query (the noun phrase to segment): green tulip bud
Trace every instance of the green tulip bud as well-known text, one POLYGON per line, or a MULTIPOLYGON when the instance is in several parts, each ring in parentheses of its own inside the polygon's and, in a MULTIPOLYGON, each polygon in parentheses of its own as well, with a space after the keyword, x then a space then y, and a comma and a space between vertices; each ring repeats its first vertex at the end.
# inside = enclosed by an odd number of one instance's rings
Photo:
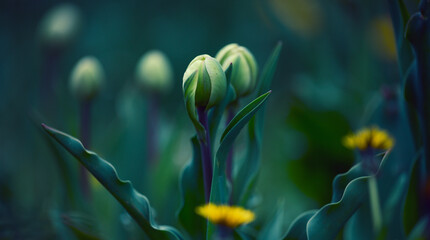
POLYGON ((137 83, 140 87, 146 91, 157 93, 163 93, 167 92, 170 88, 172 84, 173 80, 173 73, 171 65, 169 60, 167 56, 160 51, 156 50, 152 50, 143 55, 139 61, 136 68, 136 77, 137 83))
POLYGON ((70 81, 70 86, 71 92, 81 100, 83 101, 92 99, 99 91, 104 80, 104 71, 102 66, 100 62, 96 58, 91 56, 88 56, 81 59, 75 66, 71 74, 70 81))
POLYGON ((216 58, 221 64, 224 70, 228 68, 230 64, 232 64, 231 83, 238 97, 246 96, 251 93, 254 89, 256 85, 258 73, 258 69, 256 61, 254 57, 250 51, 246 48, 238 45, 239 44, 232 43, 224 47, 217 53, 216 58))
POLYGON ((183 79, 183 90, 185 99, 193 98, 195 106, 200 107, 204 107, 208 109, 221 102, 225 96, 227 88, 227 82, 225 74, 219 62, 215 59, 208 55, 200 55, 192 60, 184 74, 183 79))
POLYGON ((48 12, 43 18, 40 23, 39 28, 39 32, 42 43, 47 46, 53 48, 62 48, 69 44, 75 37, 80 28, 81 16, 80 12, 78 8, 71 4, 62 4, 55 7, 48 12))

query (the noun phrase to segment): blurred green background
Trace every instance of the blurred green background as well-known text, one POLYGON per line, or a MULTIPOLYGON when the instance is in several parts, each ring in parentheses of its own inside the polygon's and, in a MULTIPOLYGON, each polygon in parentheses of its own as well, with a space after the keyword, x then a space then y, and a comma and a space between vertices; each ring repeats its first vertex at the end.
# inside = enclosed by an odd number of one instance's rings
MULTIPOLYGON (((175 224, 173 215, 180 201, 178 182, 179 173, 191 156, 190 138, 195 133, 188 119, 182 98, 182 76, 188 64, 195 56, 205 53, 213 55, 226 44, 235 42, 251 50, 261 68, 277 41, 283 41, 283 47, 272 88, 273 94, 267 103, 262 162, 255 200, 258 222, 270 218, 278 205, 285 202, 286 225, 304 210, 319 207, 331 199, 331 182, 334 176, 349 169, 354 160, 353 153, 342 146, 341 138, 348 133, 370 123, 373 112, 379 103, 385 102, 383 115, 397 114, 397 106, 389 101, 397 98, 397 89, 400 83, 393 32, 386 1, 328 0, 304 0, 170 1, 79 1, 69 2, 79 9, 82 23, 74 39, 56 55, 54 67, 49 61, 51 52, 42 44, 39 24, 48 10, 63 2, 58 1, 2 0, 0 5, 0 237, 18 236, 18 238, 56 238, 53 216, 64 200, 59 196, 64 189, 56 159, 38 126, 41 121, 79 138, 78 103, 68 89, 69 75, 76 62, 83 56, 92 55, 99 59, 106 73, 105 84, 93 107, 91 135, 91 149, 115 165, 122 179, 131 179, 138 189, 148 196, 158 215, 159 222, 175 224), (149 168, 145 161, 145 132, 147 96, 136 89, 134 76, 136 63, 145 51, 158 48, 169 57, 173 65, 175 83, 170 93, 163 98, 160 107, 160 165, 151 167, 146 176, 139 175, 140 169, 149 168), (44 89, 43 83, 46 76, 53 76, 52 91, 44 89), (44 103, 47 92, 51 95, 44 103)), ((94 183, 96 216, 112 216, 119 206, 106 191, 94 183)), ((240 140, 236 142, 237 154, 240 155, 246 143, 240 140)), ((114 224, 110 218, 99 218, 103 225, 114 224)), ((71 167, 76 168, 78 162, 70 160, 71 167)), ((417 1, 410 0, 407 5, 416 6, 417 1)), ((108 239, 109 230, 102 230, 108 239)))

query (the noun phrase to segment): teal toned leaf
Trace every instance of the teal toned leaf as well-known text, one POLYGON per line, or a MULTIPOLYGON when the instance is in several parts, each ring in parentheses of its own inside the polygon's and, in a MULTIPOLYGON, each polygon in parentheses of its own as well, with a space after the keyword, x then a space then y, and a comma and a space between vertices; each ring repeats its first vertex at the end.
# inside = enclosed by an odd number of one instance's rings
POLYGON ((118 201, 136 221, 148 236, 152 239, 183 239, 182 235, 174 228, 169 226, 159 225, 154 220, 153 210, 149 204, 148 199, 134 189, 130 181, 124 181, 119 178, 115 169, 111 164, 101 158, 96 154, 85 149, 79 140, 59 131, 42 124, 47 133, 51 136, 67 150, 82 164, 91 172, 94 176, 118 201))
POLYGON ((285 233, 285 228, 284 224, 285 220, 285 214, 286 210, 285 208, 285 204, 282 200, 282 202, 278 204, 277 205, 274 212, 270 218, 268 219, 263 227, 260 231, 257 239, 265 240, 268 239, 282 239, 285 233))
POLYGON ((298 216, 291 224, 284 238, 282 239, 287 240, 307 240, 306 228, 309 220, 317 211, 318 210, 312 210, 305 212, 298 216))
MULTIPOLYGON (((272 91, 270 91, 257 98, 242 109, 236 115, 230 122, 222 135, 220 145, 217 151, 216 156, 214 163, 214 172, 212 182, 211 192, 210 197, 210 202, 221 204, 227 204, 229 197, 229 187, 227 186, 226 171, 226 160, 228 153, 232 146, 234 141, 242 129, 254 115, 263 105, 272 91)), ((207 239, 212 239, 212 236, 214 229, 212 224, 209 224, 207 236, 207 239)))
POLYGON ((368 184, 370 177, 359 177, 348 184, 341 200, 337 202, 328 204, 321 208, 309 221, 307 225, 307 230, 308 240, 328 240, 335 239, 338 234, 346 222, 355 212, 361 205, 364 201, 368 200, 368 184))
POLYGON ((181 200, 181 205, 178 212, 178 219, 180 223, 193 239, 205 239, 206 220, 203 217, 199 216, 195 213, 195 208, 205 203, 204 194, 201 153, 200 146, 196 136, 191 139, 193 150, 193 157, 190 162, 185 167, 182 172, 180 180, 181 200))
POLYGON ((351 168, 348 172, 342 174, 338 174, 333 181, 333 187, 332 202, 336 202, 340 200, 344 193, 344 191, 347 185, 353 180, 359 177, 365 176, 366 175, 363 169, 362 168, 360 163, 351 168))
POLYGON ((418 222, 412 230, 407 239, 408 240, 423 240, 425 239, 425 235, 426 227, 428 224, 429 219, 424 217, 425 218, 420 219, 418 222))
POLYGON ((223 147, 229 147, 231 146, 230 142, 233 142, 239 133, 240 131, 256 112, 259 108, 263 106, 263 104, 267 99, 271 92, 270 90, 264 94, 260 96, 250 103, 237 113, 227 126, 222 135, 220 140, 221 144, 220 149, 223 147))
POLYGON ((76 213, 72 213, 68 214, 63 214, 62 217, 62 221, 74 234, 78 239, 87 240, 93 240, 102 239, 100 236, 99 230, 97 228, 97 222, 93 219, 89 218, 89 217, 82 214, 76 213))
POLYGON ((408 21, 410 16, 406 7, 403 0, 388 0, 389 4, 389 8, 393 25, 395 36, 398 56, 400 72, 401 76, 404 76, 407 69, 413 60, 413 56, 411 48, 408 42, 404 38, 404 34, 406 27, 408 21))

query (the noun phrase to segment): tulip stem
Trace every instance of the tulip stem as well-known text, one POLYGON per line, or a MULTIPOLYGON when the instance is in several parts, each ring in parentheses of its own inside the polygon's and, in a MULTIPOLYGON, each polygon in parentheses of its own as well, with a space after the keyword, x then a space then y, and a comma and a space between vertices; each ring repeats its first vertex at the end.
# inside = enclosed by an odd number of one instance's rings
MULTIPOLYGON (((87 100, 85 100, 81 103, 80 110, 80 135, 81 141, 84 147, 88 149, 90 146, 90 138, 91 106, 91 102, 87 100)), ((83 195, 86 199, 90 199, 90 195, 89 176, 88 170, 82 165, 80 165, 79 170, 79 175, 81 191, 82 191, 83 195)))
MULTIPOLYGON (((226 177, 229 182, 230 182, 231 186, 231 196, 234 194, 232 194, 233 190, 233 163, 234 151, 233 147, 232 147, 229 152, 227 157, 226 164, 226 177)), ((235 107, 233 106, 229 106, 227 110, 227 113, 226 126, 229 124, 234 117, 235 115, 235 107)), ((232 198, 231 197, 230 198, 230 204, 232 200, 232 198)))
POLYGON ((152 95, 149 100, 149 104, 147 118, 147 137, 146 141, 147 149, 147 160, 152 166, 156 163, 158 155, 158 144, 157 146, 158 140, 157 136, 158 124, 158 98, 156 95, 152 95))
POLYGON ((205 202, 208 203, 210 198, 211 186, 213 170, 212 163, 212 157, 210 139, 209 127, 208 123, 207 114, 205 107, 197 107, 197 110, 199 121, 203 126, 205 130, 205 139, 199 138, 200 145, 201 149, 202 164, 203 172, 204 183, 205 193, 205 202))
POLYGON ((376 176, 372 175, 369 179, 368 183, 369 191, 370 204, 373 223, 374 230, 376 234, 377 235, 378 235, 381 229, 382 225, 382 216, 380 204, 379 199, 378 188, 377 183, 376 176))

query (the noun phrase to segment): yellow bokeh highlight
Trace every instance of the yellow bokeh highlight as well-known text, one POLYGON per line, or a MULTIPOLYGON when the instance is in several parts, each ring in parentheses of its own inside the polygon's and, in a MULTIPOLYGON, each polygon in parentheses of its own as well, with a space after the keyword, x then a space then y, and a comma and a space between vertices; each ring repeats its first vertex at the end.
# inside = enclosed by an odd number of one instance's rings
POLYGON ((197 214, 201 215, 202 217, 206 218, 211 222, 215 224, 222 225, 232 228, 234 228, 246 223, 252 222, 255 218, 255 214, 251 211, 250 211, 238 206, 218 205, 211 203, 204 205, 197 208, 196 209, 197 214))
POLYGON ((375 126, 369 128, 365 128, 360 130, 356 133, 348 135, 344 137, 343 142, 344 146, 351 149, 358 149, 362 151, 372 148, 373 149, 386 150, 391 149, 394 145, 394 139, 389 135, 387 131, 382 130, 375 126))

